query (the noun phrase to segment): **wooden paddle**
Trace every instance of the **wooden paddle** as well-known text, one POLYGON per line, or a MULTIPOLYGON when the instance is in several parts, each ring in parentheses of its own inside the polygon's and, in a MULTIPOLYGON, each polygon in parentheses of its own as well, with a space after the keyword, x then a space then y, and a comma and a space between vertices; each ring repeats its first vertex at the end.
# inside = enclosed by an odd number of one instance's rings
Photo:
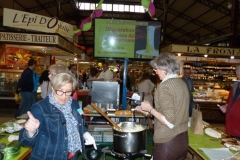
POLYGON ((93 103, 91 103, 91 106, 104 117, 116 128, 121 131, 122 129, 113 121, 99 108, 93 103))

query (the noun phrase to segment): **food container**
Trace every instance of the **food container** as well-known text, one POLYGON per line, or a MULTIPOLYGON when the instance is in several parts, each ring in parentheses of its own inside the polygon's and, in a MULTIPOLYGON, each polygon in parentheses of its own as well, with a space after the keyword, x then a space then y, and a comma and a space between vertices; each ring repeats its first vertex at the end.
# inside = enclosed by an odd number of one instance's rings
POLYGON ((123 153, 137 153, 143 150, 145 150, 146 146, 146 126, 144 126, 138 123, 134 122, 122 122, 118 124, 122 129, 122 126, 129 126, 129 128, 127 127, 123 127, 125 128, 121 131, 120 131, 115 128, 113 128, 113 139, 114 137, 113 144, 113 148, 116 152, 123 153))

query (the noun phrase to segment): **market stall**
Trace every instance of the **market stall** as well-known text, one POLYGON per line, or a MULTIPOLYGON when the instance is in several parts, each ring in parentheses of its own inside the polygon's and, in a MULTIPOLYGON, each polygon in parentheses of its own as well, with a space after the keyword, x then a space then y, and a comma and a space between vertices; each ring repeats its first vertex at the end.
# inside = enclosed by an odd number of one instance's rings
POLYGON ((180 62, 180 77, 183 73, 182 69, 186 68, 191 70, 191 76, 193 83, 195 91, 193 94, 193 98, 194 102, 200 106, 200 108, 203 113, 203 120, 210 122, 217 122, 224 123, 224 115, 217 106, 217 104, 225 104, 228 96, 228 92, 234 82, 233 81, 237 79, 236 72, 236 66, 239 62, 240 48, 232 48, 218 47, 206 46, 184 45, 176 44, 172 44, 165 47, 160 52, 171 52, 175 53, 177 57, 180 62))
POLYGON ((73 43, 69 42, 68 40, 61 36, 57 34, 31 33, 4 32, 0 32, 0 41, 3 45, 0 45, 0 99, 2 106, 8 106, 13 108, 17 108, 16 104, 14 100, 14 95, 16 91, 16 87, 18 79, 19 79, 21 74, 25 68, 29 59, 32 57, 37 61, 37 66, 35 72, 40 75, 42 71, 48 68, 51 64, 55 63, 55 56, 63 56, 67 59, 77 57, 81 57, 82 51, 75 47, 73 43))

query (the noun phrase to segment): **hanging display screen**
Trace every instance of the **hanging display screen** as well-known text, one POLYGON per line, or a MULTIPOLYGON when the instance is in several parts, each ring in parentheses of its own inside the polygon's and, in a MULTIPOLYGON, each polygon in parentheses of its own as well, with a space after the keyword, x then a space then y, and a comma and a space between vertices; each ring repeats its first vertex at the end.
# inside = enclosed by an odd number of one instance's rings
POLYGON ((95 23, 94 46, 94 58, 118 58, 141 59, 151 59, 159 55, 161 31, 161 21, 146 21, 128 20, 106 19, 95 19, 95 23))

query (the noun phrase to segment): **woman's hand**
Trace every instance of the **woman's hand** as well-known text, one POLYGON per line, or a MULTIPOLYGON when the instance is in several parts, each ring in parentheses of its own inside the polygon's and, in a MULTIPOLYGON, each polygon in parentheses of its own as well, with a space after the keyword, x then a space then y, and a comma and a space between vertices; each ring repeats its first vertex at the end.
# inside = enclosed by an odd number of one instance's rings
POLYGON ((137 106, 135 109, 138 111, 143 112, 150 112, 153 107, 151 105, 148 101, 143 101, 142 103, 141 101, 141 106, 137 106))
POLYGON ((35 133, 38 128, 39 128, 40 124, 39 120, 34 117, 29 110, 27 113, 29 118, 27 122, 25 124, 25 128, 28 132, 30 137, 32 137, 35 133))

